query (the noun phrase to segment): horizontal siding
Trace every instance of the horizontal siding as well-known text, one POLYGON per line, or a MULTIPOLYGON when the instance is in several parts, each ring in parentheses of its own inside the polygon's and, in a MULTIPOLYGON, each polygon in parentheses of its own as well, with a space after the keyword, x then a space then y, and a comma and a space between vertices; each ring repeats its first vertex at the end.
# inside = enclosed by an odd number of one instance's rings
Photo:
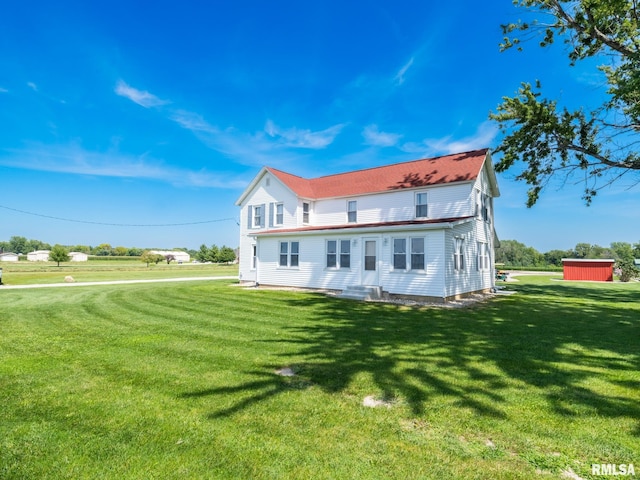
POLYGON ((357 200, 357 223, 371 223, 393 221, 415 220, 415 192, 420 191, 427 191, 429 218, 449 218, 473 215, 475 206, 472 197, 472 183, 459 184, 428 188, 423 190, 401 190, 379 194, 365 195, 358 197, 322 200, 314 202, 313 225, 341 225, 347 223, 347 200, 357 200))

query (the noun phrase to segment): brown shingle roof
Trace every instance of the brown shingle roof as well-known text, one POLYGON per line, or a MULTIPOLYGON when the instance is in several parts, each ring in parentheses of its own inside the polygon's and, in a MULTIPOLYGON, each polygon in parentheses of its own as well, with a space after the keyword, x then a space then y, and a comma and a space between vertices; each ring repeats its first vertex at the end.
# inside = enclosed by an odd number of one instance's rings
POLYGON ((316 199, 347 196, 388 191, 406 188, 412 188, 464 181, 472 181, 476 179, 486 157, 488 149, 483 149, 468 152, 406 162, 310 179, 299 177, 273 168, 267 167, 269 171, 300 197, 316 199))

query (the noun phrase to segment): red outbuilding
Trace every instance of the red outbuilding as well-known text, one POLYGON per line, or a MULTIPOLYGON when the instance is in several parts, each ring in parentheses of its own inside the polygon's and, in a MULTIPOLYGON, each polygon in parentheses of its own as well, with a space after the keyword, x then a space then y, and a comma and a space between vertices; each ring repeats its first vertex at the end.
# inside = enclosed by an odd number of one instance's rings
POLYGON ((564 280, 599 281, 613 281, 613 271, 614 259, 562 259, 563 267, 564 280))

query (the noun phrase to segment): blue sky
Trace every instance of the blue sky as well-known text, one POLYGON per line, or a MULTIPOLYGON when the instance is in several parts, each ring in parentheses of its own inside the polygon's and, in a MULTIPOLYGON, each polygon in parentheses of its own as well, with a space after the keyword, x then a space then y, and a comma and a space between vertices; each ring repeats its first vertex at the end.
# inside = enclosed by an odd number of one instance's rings
MULTIPOLYGON (((17 235, 50 243, 173 248, 215 244, 237 247, 239 210, 233 203, 264 164, 302 176, 309 177, 498 145, 501 133, 487 117, 505 95, 512 95, 523 81, 541 80, 545 91, 570 106, 597 103, 603 91, 601 78, 589 64, 570 68, 561 45, 541 51, 533 41, 523 51, 499 53, 500 25, 524 16, 509 0, 490 2, 356 1, 294 2, 118 1, 108 2, 9 2, 0 17, 0 241, 17 235)), ((582 241, 607 246, 613 241, 640 242, 639 190, 621 184, 601 192, 591 207, 585 207, 573 182, 550 185, 537 206, 526 209, 526 186, 515 182, 515 171, 498 176, 502 196, 495 201, 497 230, 501 239, 515 239, 542 251, 567 249, 582 241)))

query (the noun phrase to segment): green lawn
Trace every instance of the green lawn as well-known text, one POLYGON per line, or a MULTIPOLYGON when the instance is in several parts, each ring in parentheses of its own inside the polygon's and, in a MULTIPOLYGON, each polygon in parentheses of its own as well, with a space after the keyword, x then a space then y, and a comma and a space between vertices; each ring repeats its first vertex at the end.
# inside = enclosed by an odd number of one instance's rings
POLYGON ((466 309, 400 307, 396 305, 345 301, 310 293, 241 288, 226 281, 0 291, 0 479, 170 479, 201 478, 466 479, 561 478, 561 471, 570 468, 582 478, 592 478, 591 463, 633 463, 640 468, 640 284, 566 283, 540 275, 507 286, 518 292, 466 309), (367 395, 388 401, 389 407, 368 408, 361 405, 367 395), (274 372, 288 366, 298 375, 283 378, 274 372))
POLYGON ((1 262, 0 266, 3 270, 3 284, 10 285, 23 285, 57 283, 63 283, 66 276, 72 276, 76 282, 119 280, 150 279, 186 277, 219 276, 238 276, 238 265, 200 264, 178 264, 178 262, 153 264, 149 266, 137 259, 130 260, 126 259, 122 261, 91 260, 87 262, 71 262, 61 263, 59 267, 55 262, 1 262))

